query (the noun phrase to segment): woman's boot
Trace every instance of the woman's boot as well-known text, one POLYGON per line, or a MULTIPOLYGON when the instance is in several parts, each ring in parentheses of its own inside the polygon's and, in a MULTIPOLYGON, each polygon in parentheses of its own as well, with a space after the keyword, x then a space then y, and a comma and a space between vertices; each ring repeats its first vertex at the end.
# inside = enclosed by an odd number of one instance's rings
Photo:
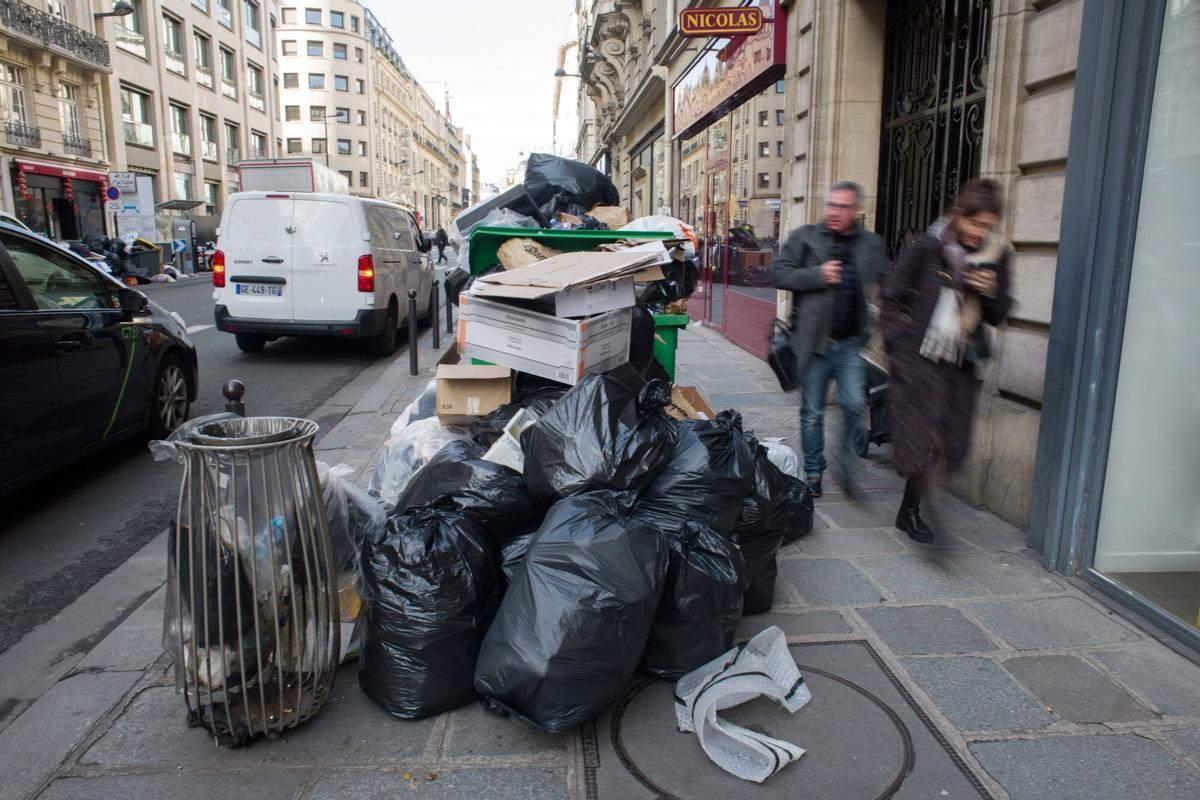
POLYGON ((904 532, 913 540, 920 543, 931 543, 934 539, 933 531, 920 516, 919 511, 921 495, 914 482, 911 478, 907 483, 902 501, 895 523, 895 527, 904 532))

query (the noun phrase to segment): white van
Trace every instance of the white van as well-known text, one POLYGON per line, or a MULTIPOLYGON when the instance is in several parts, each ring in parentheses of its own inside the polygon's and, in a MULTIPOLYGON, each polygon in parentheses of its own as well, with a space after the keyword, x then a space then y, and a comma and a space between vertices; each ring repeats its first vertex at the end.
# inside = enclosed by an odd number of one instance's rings
POLYGON ((242 352, 258 352, 275 337, 293 335, 327 335, 368 339, 374 353, 388 355, 395 351, 398 329, 407 322, 408 292, 416 290, 419 317, 424 318, 430 311, 433 270, 426 253, 430 246, 410 212, 394 204, 342 194, 287 192, 246 192, 230 195, 223 215, 212 262, 216 329, 234 334, 242 352))

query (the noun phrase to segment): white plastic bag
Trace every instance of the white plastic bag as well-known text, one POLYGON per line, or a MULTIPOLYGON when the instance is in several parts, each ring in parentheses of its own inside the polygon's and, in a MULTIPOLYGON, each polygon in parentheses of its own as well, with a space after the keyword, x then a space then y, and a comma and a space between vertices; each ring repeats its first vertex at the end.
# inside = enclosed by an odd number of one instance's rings
POLYGON ((696 733, 706 754, 717 766, 742 779, 760 783, 803 755, 805 750, 795 745, 732 723, 718 716, 718 712, 747 702, 761 696, 770 697, 792 714, 810 701, 811 694, 787 646, 784 634, 778 627, 770 626, 747 642, 682 677, 675 688, 677 725, 680 731, 696 733))
POLYGON ((528 427, 538 420, 539 416, 526 408, 521 408, 506 425, 501 436, 484 455, 484 459, 510 468, 519 473, 523 473, 524 463, 524 455, 520 442, 521 433, 528 427))
POLYGON ((386 442, 370 484, 370 494, 380 499, 389 510, 394 507, 412 475, 429 461, 447 443, 457 440, 471 440, 470 432, 465 428, 453 426, 441 426, 438 417, 434 416, 411 423, 397 435, 386 442))
POLYGON ((683 248, 687 258, 695 258, 697 237, 694 228, 680 220, 671 216, 661 215, 654 216, 646 216, 635 219, 620 229, 624 231, 668 231, 674 234, 676 238, 688 240, 688 244, 683 248))
POLYGON ((766 449, 769 460, 784 473, 794 478, 800 478, 800 458, 794 449, 784 444, 782 440, 777 438, 759 440, 761 445, 766 449))
POLYGON ((427 419, 436 415, 436 380, 431 380, 427 385, 426 389, 412 401, 398 417, 390 429, 390 437, 396 437, 413 422, 427 419))

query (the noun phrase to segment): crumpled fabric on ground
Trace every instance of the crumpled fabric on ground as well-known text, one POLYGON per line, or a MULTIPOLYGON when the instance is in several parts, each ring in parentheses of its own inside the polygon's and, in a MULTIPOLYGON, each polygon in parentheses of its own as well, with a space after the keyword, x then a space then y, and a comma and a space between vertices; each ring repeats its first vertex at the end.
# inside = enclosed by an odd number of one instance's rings
POLYGON ((769 697, 792 714, 811 700, 811 694, 788 648, 784 634, 778 627, 770 626, 747 642, 682 677, 675 687, 676 724, 680 731, 696 733, 704 752, 718 766, 741 779, 761 783, 803 755, 806 751, 794 744, 736 725, 720 717, 718 712, 737 706, 761 696, 769 697))

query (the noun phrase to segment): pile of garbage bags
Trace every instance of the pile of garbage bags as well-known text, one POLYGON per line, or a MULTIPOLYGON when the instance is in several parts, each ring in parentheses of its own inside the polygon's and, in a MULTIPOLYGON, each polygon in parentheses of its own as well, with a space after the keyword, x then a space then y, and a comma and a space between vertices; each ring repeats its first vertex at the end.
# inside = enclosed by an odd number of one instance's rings
POLYGON ((728 650, 742 615, 770 609, 774 591, 776 553, 784 541, 811 528, 812 496, 783 469, 796 454, 778 443, 760 444, 734 410, 711 419, 673 419, 665 413, 672 387, 627 365, 568 387, 519 375, 513 402, 465 427, 442 427, 421 396, 398 419, 371 486, 387 517, 361 542, 360 585, 363 601, 359 679, 362 690, 383 709, 406 720, 431 716, 482 698, 491 710, 512 714, 547 732, 561 732, 597 716, 623 693, 636 672, 674 680, 728 650), (517 438, 520 470, 492 458, 513 418, 531 419, 517 438))

